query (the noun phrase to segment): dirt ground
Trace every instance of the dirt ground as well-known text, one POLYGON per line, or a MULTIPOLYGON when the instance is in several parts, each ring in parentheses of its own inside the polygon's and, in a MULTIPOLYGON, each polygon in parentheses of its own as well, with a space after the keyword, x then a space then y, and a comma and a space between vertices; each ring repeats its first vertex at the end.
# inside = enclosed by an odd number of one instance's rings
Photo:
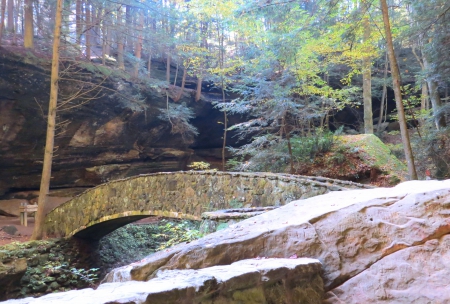
POLYGON ((0 246, 8 244, 14 242, 25 242, 29 240, 32 234, 34 227, 34 218, 28 218, 28 225, 27 227, 20 225, 20 221, 19 217, 12 217, 0 216, 0 246), (13 226, 18 230, 12 235, 2 230, 6 226, 13 226))

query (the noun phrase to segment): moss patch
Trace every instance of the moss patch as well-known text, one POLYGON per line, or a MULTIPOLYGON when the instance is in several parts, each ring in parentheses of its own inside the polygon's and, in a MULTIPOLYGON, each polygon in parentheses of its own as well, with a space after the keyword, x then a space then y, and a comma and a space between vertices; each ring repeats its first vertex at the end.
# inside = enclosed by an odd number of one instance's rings
POLYGON ((39 296, 48 293, 87 287, 95 282, 95 274, 93 277, 90 270, 92 266, 90 257, 90 253, 85 243, 73 239, 69 240, 63 239, 50 239, 52 240, 34 241, 22 243, 12 243, 4 246, 0 246, 0 282, 2 282, 0 290, 0 300, 30 296, 39 296))
POLYGON ((379 186, 392 186, 402 181, 406 180, 407 172, 406 166, 393 155, 390 150, 377 136, 369 134, 364 134, 360 135, 354 135, 338 136, 331 150, 323 155, 316 157, 313 163, 302 165, 299 170, 299 173, 309 175, 316 175, 334 178, 350 180, 365 183, 370 183, 379 186))

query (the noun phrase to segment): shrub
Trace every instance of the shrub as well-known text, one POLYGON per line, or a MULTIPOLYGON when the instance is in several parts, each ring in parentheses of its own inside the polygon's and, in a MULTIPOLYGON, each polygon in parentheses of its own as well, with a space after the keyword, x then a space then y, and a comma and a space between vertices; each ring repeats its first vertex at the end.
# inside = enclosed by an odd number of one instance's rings
MULTIPOLYGON (((228 168, 232 170, 241 171, 250 171, 285 172, 290 159, 287 140, 271 134, 267 134, 254 138, 252 142, 237 149, 229 148, 235 157, 227 162, 228 168)), ((318 128, 315 132, 305 136, 295 135, 290 139, 292 148, 292 155, 295 163, 313 162, 315 158, 318 154, 322 154, 329 151, 333 145, 335 137, 334 133, 328 130, 318 128)))

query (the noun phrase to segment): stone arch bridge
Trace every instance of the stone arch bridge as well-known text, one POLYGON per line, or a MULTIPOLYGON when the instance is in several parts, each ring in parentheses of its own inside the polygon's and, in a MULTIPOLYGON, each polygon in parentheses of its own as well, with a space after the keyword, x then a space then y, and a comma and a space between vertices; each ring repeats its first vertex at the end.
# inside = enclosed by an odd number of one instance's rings
POLYGON ((188 171, 180 172, 156 173, 131 177, 102 184, 84 192, 51 211, 46 217, 44 228, 48 235, 67 237, 75 236, 90 239, 98 239, 124 225, 146 217, 155 216, 200 220, 202 212, 222 209, 234 208, 250 204, 255 207, 276 206, 283 205, 294 200, 307 198, 333 191, 339 191, 353 189, 368 188, 368 186, 350 182, 318 177, 312 177, 267 173, 241 173, 206 171, 188 171))

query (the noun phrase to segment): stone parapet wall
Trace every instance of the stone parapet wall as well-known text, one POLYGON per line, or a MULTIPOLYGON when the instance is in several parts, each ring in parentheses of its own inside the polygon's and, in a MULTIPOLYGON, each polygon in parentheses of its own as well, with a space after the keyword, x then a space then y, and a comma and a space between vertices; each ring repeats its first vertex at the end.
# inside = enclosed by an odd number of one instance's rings
POLYGON ((260 207, 271 206, 280 206, 294 200, 307 198, 333 191, 348 190, 348 188, 364 188, 364 185, 327 179, 308 178, 289 175, 266 173, 241 173, 206 171, 202 172, 194 171, 182 172, 160 173, 142 175, 103 184, 89 190, 75 197, 49 213, 46 218, 45 229, 49 235, 62 236, 68 237, 80 232, 87 228, 102 223, 103 234, 92 230, 93 235, 97 238, 125 224, 141 217, 154 216, 200 220, 202 212, 246 206, 260 207), (115 219, 117 224, 109 225, 104 225, 108 222, 113 223, 115 219))

